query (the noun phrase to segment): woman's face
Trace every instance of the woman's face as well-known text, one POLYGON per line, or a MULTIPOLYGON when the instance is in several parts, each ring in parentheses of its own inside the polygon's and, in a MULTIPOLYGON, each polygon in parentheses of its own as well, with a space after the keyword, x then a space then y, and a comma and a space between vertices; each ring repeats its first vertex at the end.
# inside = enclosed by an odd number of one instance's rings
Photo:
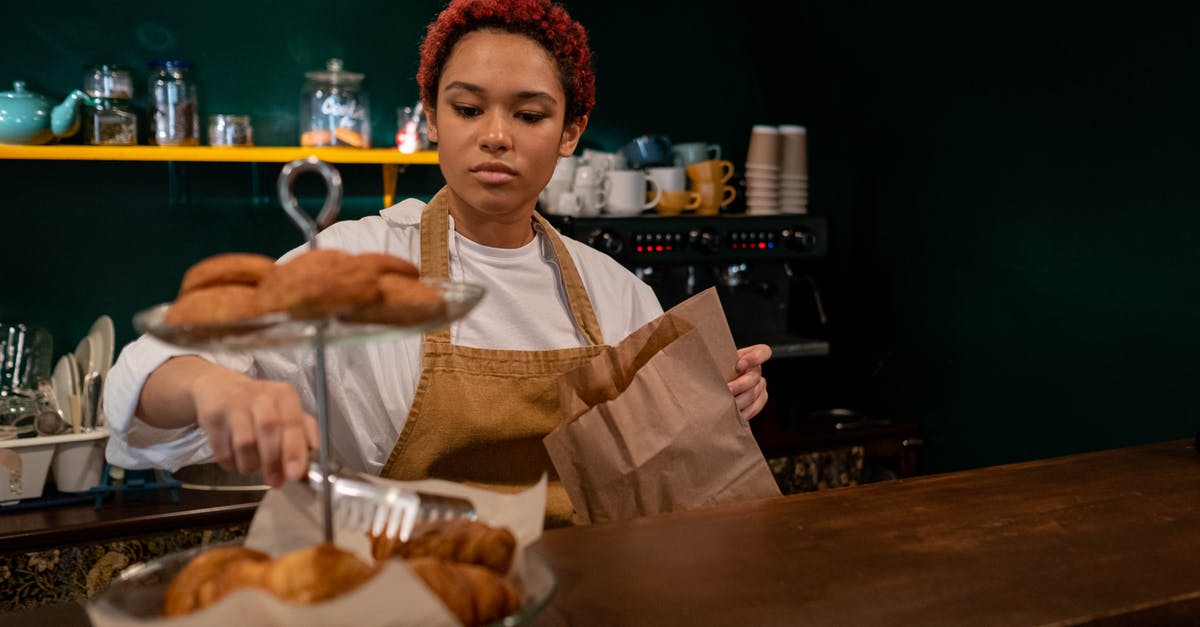
POLYGON ((430 139, 438 142, 440 165, 458 211, 486 220, 527 219, 534 209, 538 195, 548 182, 560 156, 571 156, 586 124, 586 119, 565 126, 564 121, 566 98, 553 60, 539 44, 524 36, 498 31, 474 31, 462 37, 455 45, 443 69, 437 91, 437 104, 429 116, 430 139))

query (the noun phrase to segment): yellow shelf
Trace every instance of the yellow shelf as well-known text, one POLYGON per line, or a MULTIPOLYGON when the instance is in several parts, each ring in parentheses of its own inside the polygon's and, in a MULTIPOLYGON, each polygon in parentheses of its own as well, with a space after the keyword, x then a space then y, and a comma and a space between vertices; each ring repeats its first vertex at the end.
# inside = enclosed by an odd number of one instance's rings
POLYGON ((378 164, 383 166, 383 203, 386 208, 394 202, 397 175, 406 165, 435 165, 439 163, 437 151, 424 151, 406 154, 394 149, 363 149, 344 147, 319 148, 270 146, 258 147, 162 146, 112 146, 66 145, 32 146, 0 144, 0 159, 16 160, 103 161, 267 163, 284 163, 313 156, 332 164, 378 164))
POLYGON ((285 163, 295 159, 313 156, 330 163, 345 164, 437 165, 439 159, 436 150, 405 154, 391 148, 365 149, 340 147, 320 148, 272 146, 254 147, 166 146, 111 146, 65 145, 33 146, 0 145, 0 159, 55 160, 220 162, 242 162, 285 163))

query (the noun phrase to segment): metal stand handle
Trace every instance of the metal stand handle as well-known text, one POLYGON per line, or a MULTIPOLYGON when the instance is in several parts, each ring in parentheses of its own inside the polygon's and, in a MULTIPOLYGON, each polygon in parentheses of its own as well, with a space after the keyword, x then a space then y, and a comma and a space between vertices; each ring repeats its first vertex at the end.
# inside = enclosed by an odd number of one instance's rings
MULTIPOLYGON (((283 209, 304 234, 311 250, 317 249, 316 235, 319 231, 331 224, 339 213, 343 192, 343 186, 340 174, 333 166, 314 157, 289 162, 283 167, 278 180, 278 192, 283 209), (326 196, 324 204, 315 221, 302 210, 292 190, 295 181, 302 173, 315 172, 324 179, 326 186, 326 196)), ((321 493, 324 538, 327 543, 333 543, 333 524, 330 443, 330 427, 328 413, 325 322, 321 321, 312 340, 315 354, 314 380, 320 438, 319 467, 323 479, 321 493)))
POLYGON ((314 157, 292 161, 282 168, 278 181, 278 192, 283 209, 304 234, 311 248, 316 248, 316 234, 322 229, 332 224, 339 212, 343 194, 343 186, 340 174, 333 166, 314 157), (300 175, 307 172, 315 172, 323 178, 327 189, 325 202, 315 221, 301 209, 292 189, 295 181, 300 175))

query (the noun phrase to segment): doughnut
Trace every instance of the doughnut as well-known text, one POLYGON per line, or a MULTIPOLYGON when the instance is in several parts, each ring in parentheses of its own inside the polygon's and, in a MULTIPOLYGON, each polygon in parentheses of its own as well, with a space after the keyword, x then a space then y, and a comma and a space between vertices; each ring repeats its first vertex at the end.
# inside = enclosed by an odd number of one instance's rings
POLYGON ((274 260, 267 256, 250 253, 223 253, 205 259, 195 264, 188 269, 181 282, 180 296, 199 289, 216 285, 231 284, 257 285, 265 274, 274 267, 274 260))
POLYGON ((265 276, 258 287, 258 307, 265 312, 285 311, 293 317, 304 319, 320 318, 377 301, 379 297, 378 274, 372 264, 356 260, 355 256, 342 251, 330 249, 314 249, 301 254, 287 262, 276 266, 274 270, 265 276))
POLYGON ((358 322, 407 326, 418 324, 445 316, 446 304, 437 288, 410 277, 391 273, 380 275, 377 284, 381 298, 380 302, 363 307, 348 314, 347 319, 358 322))
POLYGON ((229 284, 196 289, 188 292, 176 300, 168 309, 163 320, 169 324, 207 324, 231 322, 237 320, 256 317, 261 313, 257 303, 257 293, 254 287, 246 285, 229 284))

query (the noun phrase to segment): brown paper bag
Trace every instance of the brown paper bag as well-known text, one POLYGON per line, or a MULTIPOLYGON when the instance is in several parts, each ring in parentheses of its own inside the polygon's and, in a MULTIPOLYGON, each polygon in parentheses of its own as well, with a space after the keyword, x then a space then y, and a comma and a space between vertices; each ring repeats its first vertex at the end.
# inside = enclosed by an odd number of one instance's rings
POLYGON ((781 495, 747 422, 740 415, 726 383, 736 375, 737 352, 715 290, 710 289, 682 303, 633 333, 616 347, 609 347, 586 365, 563 375, 558 383, 564 421, 543 441, 582 523, 603 522, 781 495))

